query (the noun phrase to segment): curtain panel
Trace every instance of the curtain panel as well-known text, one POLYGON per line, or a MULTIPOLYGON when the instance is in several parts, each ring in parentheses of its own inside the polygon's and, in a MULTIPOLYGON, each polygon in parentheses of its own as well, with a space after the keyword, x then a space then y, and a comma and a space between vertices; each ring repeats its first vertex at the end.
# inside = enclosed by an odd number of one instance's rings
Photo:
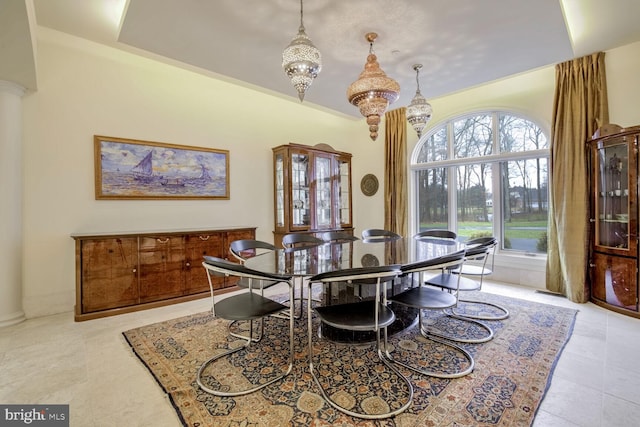
POLYGON ((406 107, 401 108, 390 111, 385 114, 385 169, 384 186, 385 208, 385 221, 384 228, 407 237, 408 229, 407 225, 408 219, 407 161, 406 146, 406 107))
POLYGON ((562 294, 575 302, 585 302, 589 300, 589 290, 587 273, 588 259, 588 240, 589 224, 588 220, 587 155, 586 142, 599 127, 609 122, 604 55, 603 51, 556 65, 556 86, 554 99, 551 135, 549 230, 548 237, 548 254, 546 270, 546 289, 562 294))

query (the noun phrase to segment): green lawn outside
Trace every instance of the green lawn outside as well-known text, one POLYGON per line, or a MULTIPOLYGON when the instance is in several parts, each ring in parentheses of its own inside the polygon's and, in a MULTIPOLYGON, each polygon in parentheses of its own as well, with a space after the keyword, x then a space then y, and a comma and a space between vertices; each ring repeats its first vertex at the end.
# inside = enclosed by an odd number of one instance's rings
MULTIPOLYGON (((547 221, 513 221, 506 224, 505 231, 508 237, 513 238, 538 239, 541 235, 547 231, 547 221)), ((492 224, 487 222, 466 221, 458 223, 458 235, 461 237, 468 237, 482 231, 487 232, 492 232, 492 224)), ((423 230, 430 228, 447 229, 448 225, 445 223, 432 223, 428 224, 421 224, 420 228, 423 230)))

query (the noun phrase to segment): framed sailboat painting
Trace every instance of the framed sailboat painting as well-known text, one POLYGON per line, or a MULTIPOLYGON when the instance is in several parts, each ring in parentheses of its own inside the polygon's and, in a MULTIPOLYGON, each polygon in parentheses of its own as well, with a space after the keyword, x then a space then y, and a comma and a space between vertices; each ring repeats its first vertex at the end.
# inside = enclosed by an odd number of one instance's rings
POLYGON ((224 150, 196 147, 94 135, 95 168, 95 199, 229 199, 229 152, 224 150))

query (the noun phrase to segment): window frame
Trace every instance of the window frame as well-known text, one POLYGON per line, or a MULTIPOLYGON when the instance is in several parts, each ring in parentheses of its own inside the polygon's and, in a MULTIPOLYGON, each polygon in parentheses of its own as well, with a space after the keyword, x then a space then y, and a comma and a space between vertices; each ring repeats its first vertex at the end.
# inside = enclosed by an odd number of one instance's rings
MULTIPOLYGON (((457 204, 455 176, 453 172, 455 167, 485 163, 489 164, 491 168, 491 187, 501 189, 500 182, 500 172, 501 164, 508 161, 522 161, 534 159, 545 158, 549 168, 551 159, 550 138, 549 127, 521 112, 508 109, 481 109, 467 112, 449 117, 437 123, 424 133, 412 150, 409 161, 409 228, 412 235, 418 232, 420 228, 418 210, 419 171, 437 168, 450 168, 447 177, 448 197, 448 224, 456 224, 453 228, 457 233, 457 204), (455 148, 452 142, 454 122, 481 115, 489 115, 492 119, 492 154, 480 157, 454 158, 454 152, 455 148), (500 152, 499 124, 501 115, 510 115, 529 122, 538 127, 547 139, 549 148, 514 152, 500 152), (446 126, 447 136, 447 160, 432 161, 419 163, 418 158, 424 146, 434 134, 441 131, 446 126)), ((499 212, 499 220, 492 221, 493 235, 502 241, 503 225, 503 206, 502 197, 493 195, 492 198, 494 215, 499 212)), ((531 258, 537 258, 546 263, 547 253, 530 253, 525 251, 511 250, 504 250, 497 248, 496 253, 497 257, 506 256, 510 258, 523 258, 525 263, 530 262, 531 258)))

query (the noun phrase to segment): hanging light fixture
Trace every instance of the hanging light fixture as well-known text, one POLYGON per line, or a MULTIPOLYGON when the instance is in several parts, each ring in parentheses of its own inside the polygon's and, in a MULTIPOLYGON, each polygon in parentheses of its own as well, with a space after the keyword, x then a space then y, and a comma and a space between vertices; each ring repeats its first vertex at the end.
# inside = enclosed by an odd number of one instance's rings
POLYGON ((416 73, 416 79, 417 87, 416 94, 407 108, 406 113, 407 120, 412 126, 417 133, 419 139, 423 129, 431 118, 432 112, 432 108, 424 96, 420 93, 419 72, 422 67, 422 64, 416 64, 412 66, 416 73))
POLYGON ((347 88, 347 95, 348 101, 359 108, 360 112, 366 119, 370 132, 371 139, 375 141, 378 135, 378 126, 382 115, 386 110, 389 105, 397 100, 399 96, 400 86, 396 81, 388 77, 380 67, 376 56, 373 51, 373 43, 377 37, 377 33, 368 33, 364 36, 370 44, 369 54, 363 72, 358 76, 360 77, 347 88))
POLYGON ((297 91, 301 103, 304 99, 305 93, 321 70, 321 56, 320 51, 316 48, 307 35, 303 23, 303 1, 300 0, 300 26, 297 34, 283 52, 282 57, 282 66, 284 71, 291 80, 291 82, 297 91))

